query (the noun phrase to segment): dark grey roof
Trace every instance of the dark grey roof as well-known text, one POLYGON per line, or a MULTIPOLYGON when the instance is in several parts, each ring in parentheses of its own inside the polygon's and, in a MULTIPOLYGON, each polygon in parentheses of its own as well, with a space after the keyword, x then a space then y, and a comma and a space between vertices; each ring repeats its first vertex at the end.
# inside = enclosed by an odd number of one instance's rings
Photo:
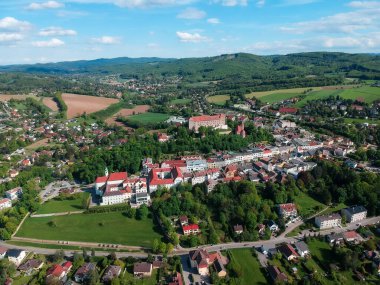
POLYGON ((21 253, 22 251, 23 253, 23 250, 17 249, 11 249, 7 251, 7 256, 9 257, 13 257, 17 258, 21 253))
POLYGON ((308 251, 308 247, 306 243, 302 241, 298 241, 300 242, 296 242, 295 245, 295 246, 297 249, 298 250, 302 252, 308 251))
POLYGON ((346 208, 344 210, 349 212, 352 215, 368 211, 366 210, 367 209, 362 206, 352 206, 354 207, 346 208))

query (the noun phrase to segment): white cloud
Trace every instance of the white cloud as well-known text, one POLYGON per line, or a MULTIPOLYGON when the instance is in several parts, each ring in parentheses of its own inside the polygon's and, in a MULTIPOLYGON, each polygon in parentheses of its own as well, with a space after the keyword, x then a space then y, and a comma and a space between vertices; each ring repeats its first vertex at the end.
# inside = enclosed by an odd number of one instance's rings
POLYGON ((14 31, 25 31, 30 29, 31 28, 31 24, 29 22, 23 21, 18 20, 12 17, 7 17, 0 19, 0 29, 14 31))
POLYGON ((68 29, 64 29, 60 27, 49 27, 44 29, 43 30, 42 28, 38 34, 41 36, 73 36, 77 35, 77 32, 74 30, 68 29))
POLYGON ((219 19, 217 18, 211 18, 207 19, 207 22, 211 24, 220 24, 221 23, 219 19))
POLYGON ((107 36, 103 36, 101 37, 92 39, 93 41, 94 42, 102 44, 110 44, 108 45, 115 44, 119 44, 121 39, 119 37, 107 36))
POLYGON ((6 42, 10 42, 19 41, 23 39, 23 35, 22 35, 18 33, 0 33, 0 43, 6 42))
POLYGON ((129 8, 140 8, 163 7, 185 5, 190 4, 195 2, 198 0, 70 0, 70 2, 82 3, 91 4, 113 4, 120 7, 129 8))
POLYGON ((364 9, 380 8, 380 1, 353 1, 349 3, 348 2, 348 6, 355 8, 364 9))
POLYGON ((64 4, 56 1, 49 1, 45 2, 34 2, 32 3, 28 6, 27 7, 28 10, 34 10, 51 9, 55 9, 64 7, 64 4))
POLYGON ((205 16, 206 18, 206 12, 203 11, 195 8, 188 8, 184 10, 177 15, 177 18, 184 19, 203 19, 205 16))
POLYGON ((201 42, 208 41, 208 38, 199 34, 200 33, 193 33, 183 32, 177 31, 179 32, 176 32, 177 37, 179 38, 181 42, 189 42, 196 43, 201 42))
POLYGON ((265 0, 259 0, 256 2, 256 6, 260 8, 264 6, 266 2, 265 0))
POLYGON ((214 3, 219 3, 223 5, 224 6, 231 6, 229 7, 238 6, 247 6, 248 4, 248 0, 214 0, 214 3))
POLYGON ((62 40, 56 38, 52 38, 52 39, 45 41, 38 41, 32 42, 32 45, 36 47, 56 47, 61 46, 65 44, 62 40))
POLYGON ((297 34, 301 34, 309 32, 339 33, 353 33, 358 31, 377 27, 380 25, 379 20, 380 8, 378 9, 366 9, 343 13, 339 13, 331 16, 323 17, 317 20, 313 21, 308 21, 295 23, 288 26, 284 26, 280 28, 283 31, 297 34))

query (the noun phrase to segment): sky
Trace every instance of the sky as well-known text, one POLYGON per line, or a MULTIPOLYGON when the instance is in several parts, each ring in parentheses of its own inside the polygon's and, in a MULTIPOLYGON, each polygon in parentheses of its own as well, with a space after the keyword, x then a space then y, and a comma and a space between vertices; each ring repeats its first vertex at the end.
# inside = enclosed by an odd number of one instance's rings
POLYGON ((336 51, 354 53, 380 53, 380 1, 306 0, 110 0, 0 0, 0 65, 67 61, 87 59, 122 57, 158 57, 175 58, 211 56, 229 53, 244 52, 262 55, 317 51, 336 51))

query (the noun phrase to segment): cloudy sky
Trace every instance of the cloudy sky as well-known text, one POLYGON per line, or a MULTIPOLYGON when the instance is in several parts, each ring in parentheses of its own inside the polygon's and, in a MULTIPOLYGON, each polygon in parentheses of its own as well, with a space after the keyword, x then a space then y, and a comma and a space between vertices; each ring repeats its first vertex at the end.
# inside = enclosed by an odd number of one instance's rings
POLYGON ((51 62, 82 59, 107 58, 122 56, 135 57, 151 56, 166 57, 187 57, 210 56, 226 53, 245 52, 260 54, 282 54, 307 51, 380 52, 380 1, 308 0, 55 0, 0 0, 0 65, 20 63, 51 62))

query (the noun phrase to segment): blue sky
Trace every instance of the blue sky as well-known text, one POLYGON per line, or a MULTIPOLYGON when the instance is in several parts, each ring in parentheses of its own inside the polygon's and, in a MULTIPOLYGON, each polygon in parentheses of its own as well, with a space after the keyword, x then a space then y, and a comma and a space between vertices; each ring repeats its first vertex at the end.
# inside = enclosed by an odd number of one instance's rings
POLYGON ((136 57, 193 57, 210 56, 227 53, 246 52, 263 55, 268 54, 281 54, 310 51, 376 52, 380 52, 380 1, 306 0, 119 0, 1 0, 0 5, 0 65, 18 63, 51 62, 82 59, 109 58, 121 56, 136 57))

